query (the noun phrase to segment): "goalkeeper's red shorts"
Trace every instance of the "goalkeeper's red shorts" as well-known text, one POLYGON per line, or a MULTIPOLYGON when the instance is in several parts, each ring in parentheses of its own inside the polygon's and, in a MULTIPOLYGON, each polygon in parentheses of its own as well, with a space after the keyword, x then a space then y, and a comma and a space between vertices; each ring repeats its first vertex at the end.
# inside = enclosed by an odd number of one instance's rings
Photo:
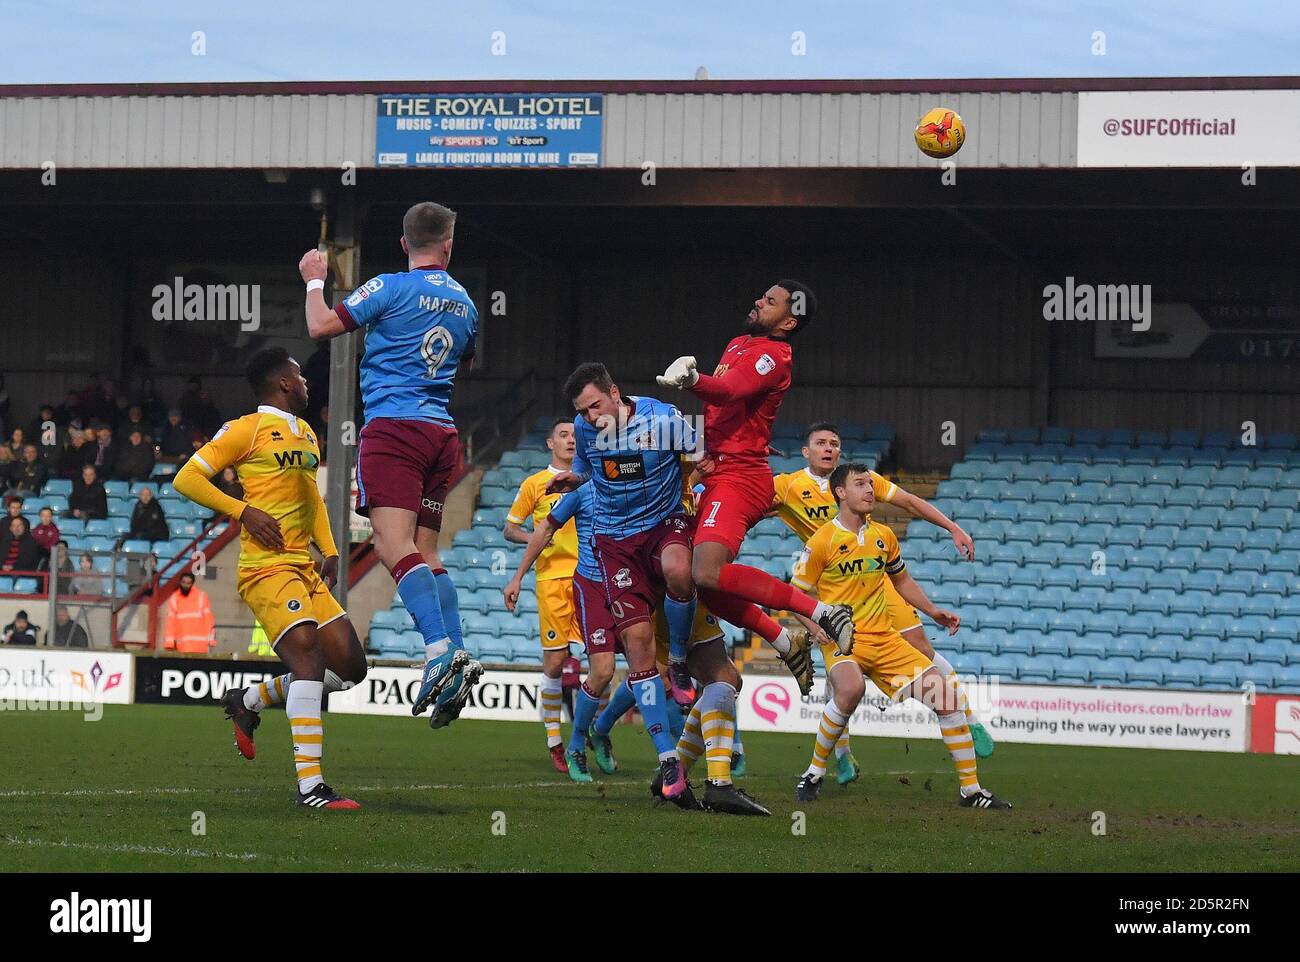
POLYGON ((700 496, 695 521, 694 543, 712 542, 724 544, 734 560, 748 531, 766 516, 774 499, 773 481, 770 469, 765 466, 754 468, 717 470, 703 477, 704 489, 700 496))

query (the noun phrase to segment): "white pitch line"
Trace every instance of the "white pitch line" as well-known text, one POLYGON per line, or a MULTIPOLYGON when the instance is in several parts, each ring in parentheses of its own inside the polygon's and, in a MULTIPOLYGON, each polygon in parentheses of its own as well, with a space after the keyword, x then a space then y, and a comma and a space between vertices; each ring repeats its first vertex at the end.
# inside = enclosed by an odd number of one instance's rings
MULTIPOLYGON (((0 798, 38 797, 131 796, 167 795, 231 795, 284 794, 285 788, 215 788, 154 787, 139 789, 110 788, 65 790, 0 790, 0 798)), ((396 785, 376 785, 360 786, 349 790, 355 792, 436 791, 469 789, 506 790, 565 787, 576 784, 569 781, 537 781, 489 784, 472 783, 439 783, 396 785)), ((598 782, 607 788, 630 786, 644 788, 640 781, 598 782)))
MULTIPOLYGON (((11 836, 0 836, 0 840, 6 844, 37 848, 57 848, 106 852, 116 854, 139 854, 186 858, 215 858, 245 862, 257 860, 281 861, 297 864, 331 865, 335 863, 289 855, 279 855, 255 852, 227 852, 131 844, 111 844, 76 842, 64 839, 55 841, 11 836)), ((347 865, 390 871, 430 871, 433 867, 428 865, 348 859, 347 865)))

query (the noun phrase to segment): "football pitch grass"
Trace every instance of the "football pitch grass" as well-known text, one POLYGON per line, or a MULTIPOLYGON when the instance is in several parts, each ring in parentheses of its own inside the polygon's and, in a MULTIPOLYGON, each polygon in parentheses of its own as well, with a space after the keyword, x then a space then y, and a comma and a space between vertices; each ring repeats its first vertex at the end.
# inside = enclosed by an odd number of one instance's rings
POLYGON ((641 726, 619 724, 613 735, 622 770, 591 785, 572 785, 549 764, 540 723, 463 721, 436 733, 421 719, 327 714, 324 770, 331 785, 363 802, 361 812, 313 812, 293 806, 289 732, 283 711, 268 712, 257 734, 258 758, 250 763, 236 754, 229 726, 217 708, 109 705, 98 723, 71 712, 6 712, 1 720, 5 763, 0 774, 0 870, 7 871, 805 871, 1297 871, 1300 865, 1300 758, 1007 744, 980 766, 983 784, 1015 803, 1014 812, 967 811, 956 807, 956 777, 940 741, 855 738, 862 778, 844 789, 828 781, 818 803, 796 804, 792 786, 809 759, 811 735, 751 734, 745 738, 750 773, 738 783, 773 809, 772 818, 738 818, 653 805, 648 793, 654 758, 641 726), (1105 813, 1105 835, 1094 834, 1095 813, 1105 813), (805 813, 804 834, 796 834, 799 810, 805 813))

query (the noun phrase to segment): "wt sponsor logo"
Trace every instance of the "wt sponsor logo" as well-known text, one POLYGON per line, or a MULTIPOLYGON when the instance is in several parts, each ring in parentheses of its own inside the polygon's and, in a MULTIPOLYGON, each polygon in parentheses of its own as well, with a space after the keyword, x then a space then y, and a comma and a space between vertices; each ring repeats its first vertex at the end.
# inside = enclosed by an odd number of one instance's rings
POLYGON ((751 697, 751 706, 756 714, 769 724, 775 725, 791 708, 791 698, 789 692, 780 685, 770 682, 759 685, 754 691, 751 697))
POLYGON ((150 899, 84 899, 74 890, 68 899, 57 899, 51 902, 50 932, 57 934, 130 934, 134 943, 150 942, 152 905, 150 899))

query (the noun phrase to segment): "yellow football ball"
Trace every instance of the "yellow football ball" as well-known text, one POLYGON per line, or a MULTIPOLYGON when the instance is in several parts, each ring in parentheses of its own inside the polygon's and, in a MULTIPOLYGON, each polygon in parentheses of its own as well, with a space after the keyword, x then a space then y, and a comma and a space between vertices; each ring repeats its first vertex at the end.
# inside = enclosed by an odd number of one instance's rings
POLYGON ((937 107, 930 110, 921 118, 914 131, 915 142, 920 150, 930 157, 939 158, 950 157, 960 149, 965 140, 966 134, 965 124, 955 111, 942 107, 937 107))

